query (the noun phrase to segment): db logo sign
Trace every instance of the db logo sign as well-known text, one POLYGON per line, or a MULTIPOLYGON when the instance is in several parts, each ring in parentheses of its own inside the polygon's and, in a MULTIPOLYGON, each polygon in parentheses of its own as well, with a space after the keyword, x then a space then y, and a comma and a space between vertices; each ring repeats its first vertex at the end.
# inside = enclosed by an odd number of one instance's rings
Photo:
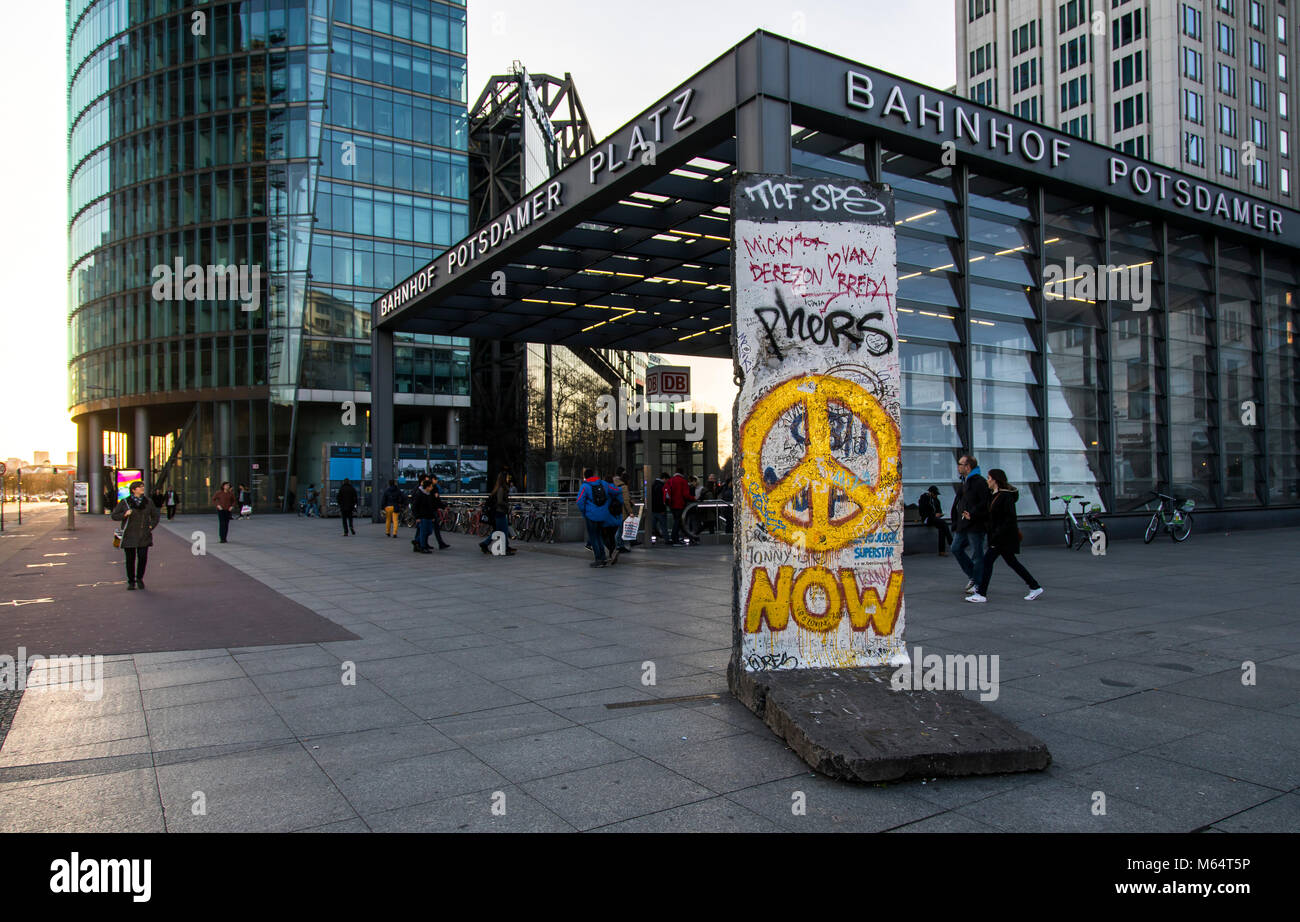
POLYGON ((677 396, 688 399, 690 392, 690 368, 686 366, 658 366, 648 370, 646 380, 646 392, 648 396, 654 395, 677 396))

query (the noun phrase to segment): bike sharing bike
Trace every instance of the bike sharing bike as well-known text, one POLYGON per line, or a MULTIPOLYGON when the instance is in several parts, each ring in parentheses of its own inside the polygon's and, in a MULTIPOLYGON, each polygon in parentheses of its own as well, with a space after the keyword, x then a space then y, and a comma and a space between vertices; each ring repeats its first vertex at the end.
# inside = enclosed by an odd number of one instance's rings
POLYGON ((903 511, 901 490, 900 377, 895 296, 897 277, 892 193, 887 186, 836 178, 740 174, 733 189, 733 328, 736 369, 741 383, 737 403, 737 464, 742 486, 738 515, 736 626, 739 643, 731 668, 745 670, 900 665, 909 663, 902 641, 905 618, 901 559, 903 511), (780 241, 778 272, 771 267, 772 241, 780 241))

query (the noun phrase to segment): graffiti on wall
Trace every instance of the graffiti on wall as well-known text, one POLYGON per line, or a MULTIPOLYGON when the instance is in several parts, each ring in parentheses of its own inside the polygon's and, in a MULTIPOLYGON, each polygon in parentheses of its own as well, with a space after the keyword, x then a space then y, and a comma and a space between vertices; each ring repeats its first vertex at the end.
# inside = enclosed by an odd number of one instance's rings
POLYGON ((900 379, 895 301, 896 267, 892 196, 888 187, 845 179, 740 174, 733 195, 734 354, 742 382, 737 404, 736 471, 741 488, 737 543, 739 575, 736 608, 741 644, 737 659, 748 670, 905 664, 902 552, 903 515, 901 486, 900 379))

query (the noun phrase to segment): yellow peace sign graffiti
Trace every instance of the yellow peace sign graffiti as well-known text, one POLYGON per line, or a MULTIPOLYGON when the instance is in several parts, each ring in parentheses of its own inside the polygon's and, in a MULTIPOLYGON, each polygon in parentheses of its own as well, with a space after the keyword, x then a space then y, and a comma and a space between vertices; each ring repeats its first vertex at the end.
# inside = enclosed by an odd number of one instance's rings
POLYGON ((792 545, 802 542, 809 551, 837 551, 875 528, 890 510, 899 492, 900 435, 897 425, 873 395, 853 381, 824 375, 810 375, 789 380, 773 389, 755 405, 740 431, 746 499, 770 535, 792 545), (832 455, 829 404, 842 405, 865 424, 873 436, 878 456, 878 476, 875 484, 862 479, 832 455), (784 412, 800 404, 804 406, 808 450, 800 462, 775 484, 764 484, 761 449, 784 412), (802 522, 786 512, 788 504, 806 488, 809 492, 808 518, 802 522), (858 506, 855 512, 833 518, 833 492, 841 494, 858 506))

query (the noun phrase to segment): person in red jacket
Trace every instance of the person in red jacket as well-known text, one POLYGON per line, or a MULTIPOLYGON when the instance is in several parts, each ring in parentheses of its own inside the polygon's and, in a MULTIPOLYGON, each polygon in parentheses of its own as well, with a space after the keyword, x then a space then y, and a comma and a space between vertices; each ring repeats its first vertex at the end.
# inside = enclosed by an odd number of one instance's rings
POLYGON ((684 544, 682 537, 682 512, 691 500, 691 490, 681 468, 678 466, 674 475, 669 479, 665 489, 666 500, 673 517, 673 524, 669 542, 669 546, 680 546, 684 544))

